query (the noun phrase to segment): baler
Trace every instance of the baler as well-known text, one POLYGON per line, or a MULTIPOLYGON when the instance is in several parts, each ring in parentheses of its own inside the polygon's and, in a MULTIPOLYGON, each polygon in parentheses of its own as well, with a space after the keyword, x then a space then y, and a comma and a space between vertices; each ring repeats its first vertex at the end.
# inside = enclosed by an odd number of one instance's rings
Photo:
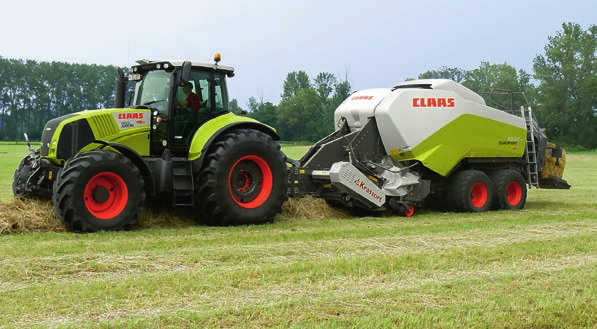
POLYGON ((527 196, 527 187, 567 189, 571 186, 562 178, 566 155, 561 148, 548 142, 544 133, 539 127, 530 107, 522 107, 518 113, 510 113, 490 107, 481 96, 467 88, 450 80, 435 79, 407 81, 390 88, 369 89, 355 92, 338 107, 334 116, 336 131, 313 145, 301 159, 293 162, 290 175, 289 195, 294 197, 308 195, 324 198, 329 204, 375 211, 389 208, 404 216, 413 216, 415 205, 421 203, 456 211, 479 212, 491 209, 523 209, 527 196))

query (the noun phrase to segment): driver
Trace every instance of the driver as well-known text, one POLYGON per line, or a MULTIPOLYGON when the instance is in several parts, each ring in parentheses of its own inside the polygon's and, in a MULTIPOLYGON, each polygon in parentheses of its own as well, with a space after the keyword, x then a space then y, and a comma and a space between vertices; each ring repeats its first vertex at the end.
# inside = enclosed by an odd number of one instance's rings
POLYGON ((193 84, 190 82, 186 82, 182 87, 182 89, 183 93, 187 95, 186 99, 183 101, 179 101, 179 104, 184 108, 190 107, 196 113, 198 113, 200 108, 200 100, 197 94, 192 91, 193 89, 193 84))
POLYGON ((175 138, 182 138, 183 131, 188 124, 189 126, 189 121, 199 121, 199 112, 201 107, 201 103, 199 98, 197 94, 193 92, 193 84, 190 82, 186 82, 182 87, 182 91, 188 97, 183 101, 177 101, 183 111, 176 116, 174 124, 175 138), (188 108, 192 109, 190 111, 186 110, 188 108))

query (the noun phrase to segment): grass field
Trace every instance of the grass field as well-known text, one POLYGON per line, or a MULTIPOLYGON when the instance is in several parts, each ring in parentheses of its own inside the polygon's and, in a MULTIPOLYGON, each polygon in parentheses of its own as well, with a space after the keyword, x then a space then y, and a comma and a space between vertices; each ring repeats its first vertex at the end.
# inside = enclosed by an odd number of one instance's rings
POLYGON ((21 159, 28 154, 28 150, 26 144, 4 143, 0 143, 0 199, 5 201, 12 198, 12 191, 11 186, 15 169, 17 168, 21 159))
MULTIPOLYGON (((156 229, 81 235, 70 233, 42 233, 0 236, 0 328, 261 328, 265 327, 296 328, 597 328, 597 153, 569 155, 565 177, 573 186, 573 190, 531 190, 526 207, 522 211, 473 214, 440 213, 420 209, 413 218, 386 217, 313 220, 283 220, 270 225, 215 228, 203 227, 156 229)), ((0 145, 2 156, 0 179, 2 191, 9 191, 13 172, 26 148, 0 145)), ((285 151, 295 159, 306 150, 305 146, 284 146, 285 151)))

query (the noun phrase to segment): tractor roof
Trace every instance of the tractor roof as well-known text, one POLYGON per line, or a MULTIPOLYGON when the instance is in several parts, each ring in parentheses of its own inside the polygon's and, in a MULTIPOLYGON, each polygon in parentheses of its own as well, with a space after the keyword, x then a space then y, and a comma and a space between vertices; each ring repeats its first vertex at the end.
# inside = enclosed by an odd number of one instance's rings
MULTIPOLYGON (((145 59, 141 59, 136 61, 138 65, 134 65, 133 68, 137 67, 144 71, 152 70, 157 69, 164 68, 163 64, 167 64, 174 68, 175 67, 182 67, 184 60, 172 60, 154 61, 145 59)), ((234 76, 234 68, 229 66, 217 65, 213 63, 199 62, 192 61, 192 68, 202 68, 214 70, 223 71, 229 76, 234 76)))

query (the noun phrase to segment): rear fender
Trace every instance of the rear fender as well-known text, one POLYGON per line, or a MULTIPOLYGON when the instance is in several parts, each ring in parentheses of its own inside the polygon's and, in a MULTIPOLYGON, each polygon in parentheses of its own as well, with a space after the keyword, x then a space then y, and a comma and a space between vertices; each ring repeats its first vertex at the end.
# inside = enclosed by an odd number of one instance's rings
POLYGON ((241 128, 251 128, 262 132, 271 136, 273 140, 280 140, 280 137, 276 133, 275 129, 256 120, 250 118, 238 116, 232 113, 228 113, 217 117, 203 124, 194 134, 189 151, 188 159, 192 161, 195 160, 196 165, 200 167, 204 157, 212 143, 222 135, 233 130, 241 128))

